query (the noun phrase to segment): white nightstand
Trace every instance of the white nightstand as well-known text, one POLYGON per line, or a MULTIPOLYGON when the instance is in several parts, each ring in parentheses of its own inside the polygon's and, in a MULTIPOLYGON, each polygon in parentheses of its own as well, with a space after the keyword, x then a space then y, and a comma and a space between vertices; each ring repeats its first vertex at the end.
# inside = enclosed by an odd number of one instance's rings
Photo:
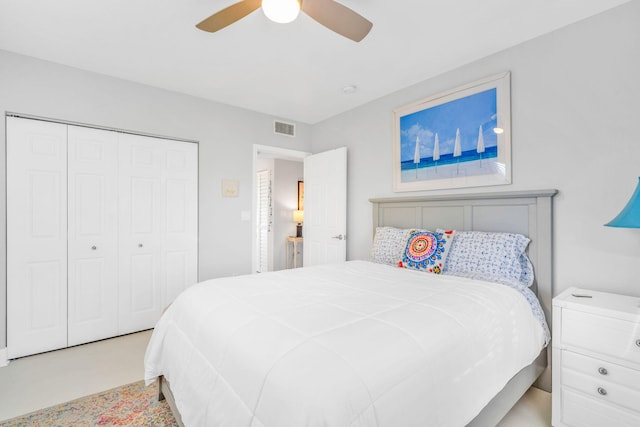
POLYGON ((574 288, 570 288, 553 299, 553 333, 552 422, 555 427, 566 426, 578 427, 593 426, 640 426, 640 298, 631 297, 574 288))

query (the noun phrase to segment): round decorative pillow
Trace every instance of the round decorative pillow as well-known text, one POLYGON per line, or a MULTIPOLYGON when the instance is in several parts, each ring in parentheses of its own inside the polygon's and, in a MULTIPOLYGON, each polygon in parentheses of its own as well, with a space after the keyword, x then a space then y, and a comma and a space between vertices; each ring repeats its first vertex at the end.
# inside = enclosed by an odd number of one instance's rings
POLYGON ((444 233, 427 231, 412 231, 409 236, 403 256, 399 264, 401 267, 427 271, 436 274, 441 274, 450 240, 452 236, 444 233))

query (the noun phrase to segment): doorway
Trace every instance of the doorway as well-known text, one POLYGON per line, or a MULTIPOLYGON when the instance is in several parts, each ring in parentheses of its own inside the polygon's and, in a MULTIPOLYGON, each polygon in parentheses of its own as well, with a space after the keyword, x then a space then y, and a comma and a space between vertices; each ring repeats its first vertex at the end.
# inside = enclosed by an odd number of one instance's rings
POLYGON ((252 271, 257 273, 285 269, 287 264, 286 255, 287 237, 296 235, 296 224, 292 219, 293 211, 297 210, 298 190, 298 181, 304 180, 304 159, 311 153, 255 144, 253 151, 253 206, 252 211, 255 219, 252 223, 252 271))

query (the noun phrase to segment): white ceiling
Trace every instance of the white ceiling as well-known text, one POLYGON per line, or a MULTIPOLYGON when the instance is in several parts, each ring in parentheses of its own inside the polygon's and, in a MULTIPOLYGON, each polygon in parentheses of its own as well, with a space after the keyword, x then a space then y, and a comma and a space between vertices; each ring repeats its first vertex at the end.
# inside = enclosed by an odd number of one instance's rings
POLYGON ((423 80, 629 1, 621 0, 338 0, 373 22, 373 29, 362 42, 356 43, 331 32, 304 14, 291 24, 274 24, 259 10, 231 26, 213 34, 200 31, 193 25, 235 1, 227 0, 0 0, 0 49, 23 54, 83 69, 269 114, 279 118, 312 124, 423 80), (345 85, 355 85, 359 90, 346 96, 341 90, 345 85))

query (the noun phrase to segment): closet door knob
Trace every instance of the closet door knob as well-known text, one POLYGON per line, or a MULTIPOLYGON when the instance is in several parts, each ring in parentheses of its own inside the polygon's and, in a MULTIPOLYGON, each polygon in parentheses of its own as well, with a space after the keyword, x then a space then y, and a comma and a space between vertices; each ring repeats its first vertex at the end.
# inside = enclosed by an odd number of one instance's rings
POLYGON ((139 248, 142 248, 143 246, 142 242, 141 244, 140 242, 138 245, 139 248))
POLYGON ((97 250, 97 245, 96 247, 95 245, 90 248, 93 250, 97 250))
POLYGON ((602 375, 607 375, 608 373, 607 369, 603 367, 600 367, 598 370, 598 372, 602 375))

